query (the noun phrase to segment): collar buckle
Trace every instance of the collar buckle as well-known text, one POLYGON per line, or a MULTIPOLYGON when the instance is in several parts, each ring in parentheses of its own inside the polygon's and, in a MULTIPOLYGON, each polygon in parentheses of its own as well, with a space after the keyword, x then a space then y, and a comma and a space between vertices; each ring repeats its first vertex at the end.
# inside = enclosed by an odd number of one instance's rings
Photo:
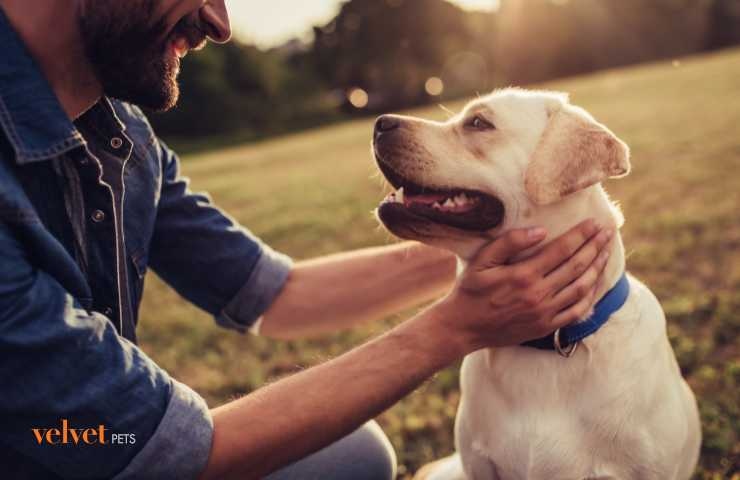
POLYGON ((562 357, 566 358, 570 358, 574 354, 578 347, 580 340, 572 343, 568 345, 564 348, 561 344, 560 337, 561 330, 559 327, 554 333, 553 338, 553 342, 555 349, 562 357))

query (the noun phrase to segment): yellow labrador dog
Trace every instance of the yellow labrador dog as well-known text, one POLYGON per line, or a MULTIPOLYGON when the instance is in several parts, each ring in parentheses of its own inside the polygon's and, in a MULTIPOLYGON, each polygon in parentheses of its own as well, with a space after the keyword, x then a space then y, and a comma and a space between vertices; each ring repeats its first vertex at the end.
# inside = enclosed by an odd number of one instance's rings
MULTIPOLYGON (((626 273, 623 241, 615 235, 603 282, 590 316, 547 337, 521 346, 477 351, 464 359, 461 375, 462 396, 455 427, 457 454, 428 467, 416 477, 429 480, 622 479, 689 480, 697 462, 701 438, 699 419, 694 395, 683 379, 667 337, 665 317, 659 303, 645 285, 626 273)), ((376 123, 373 148, 377 162, 386 179, 397 189, 380 204, 377 215, 386 228, 399 237, 417 240, 454 251, 463 265, 486 243, 510 229, 544 225, 553 239, 587 218, 595 218, 601 226, 618 228, 624 220, 599 183, 608 178, 624 176, 630 171, 628 146, 584 110, 570 104, 565 94, 507 89, 471 102, 462 113, 443 123, 402 116, 381 116, 376 123)))

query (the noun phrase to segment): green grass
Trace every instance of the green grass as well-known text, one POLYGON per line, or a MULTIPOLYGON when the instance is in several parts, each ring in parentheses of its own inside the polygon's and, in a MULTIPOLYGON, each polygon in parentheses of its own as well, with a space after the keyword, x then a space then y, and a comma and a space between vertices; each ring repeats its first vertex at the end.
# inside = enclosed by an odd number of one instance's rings
MULTIPOLYGON (((574 103, 584 106, 632 146, 634 174, 607 187, 622 206, 628 220, 623 230, 630 270, 648 284, 663 303, 669 322, 669 334, 684 372, 699 399, 704 431, 704 442, 698 479, 740 478, 740 405, 740 164, 740 50, 613 71, 550 83, 543 87, 570 92, 574 103)), ((185 158, 184 172, 192 177, 195 188, 210 191, 215 201, 272 245, 298 259, 393 241, 376 223, 370 213, 382 195, 383 188, 372 161, 369 148, 372 122, 369 118, 259 143, 185 158)), ((142 314, 141 338, 144 349, 175 377, 194 387, 214 406, 275 379, 341 353, 403 319, 404 315, 322 340, 287 343, 241 336, 215 328, 209 317, 190 306, 153 276, 149 279, 142 314)), ((458 398, 457 368, 448 368, 379 418, 399 454, 402 479, 426 462, 452 451, 452 426, 458 398)), ((414 113, 442 119, 445 114, 435 106, 414 113)))

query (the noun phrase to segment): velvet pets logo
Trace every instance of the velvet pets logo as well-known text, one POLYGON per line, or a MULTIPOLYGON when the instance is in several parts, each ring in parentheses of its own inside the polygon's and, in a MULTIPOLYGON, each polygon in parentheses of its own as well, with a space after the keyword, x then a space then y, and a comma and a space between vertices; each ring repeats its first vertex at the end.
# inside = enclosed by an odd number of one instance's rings
POLYGON ((54 446, 63 445, 132 445, 136 443, 135 433, 112 433, 102 424, 95 427, 73 428, 67 419, 62 419, 60 428, 55 427, 51 428, 32 428, 31 430, 35 441, 40 445, 50 445, 54 446))

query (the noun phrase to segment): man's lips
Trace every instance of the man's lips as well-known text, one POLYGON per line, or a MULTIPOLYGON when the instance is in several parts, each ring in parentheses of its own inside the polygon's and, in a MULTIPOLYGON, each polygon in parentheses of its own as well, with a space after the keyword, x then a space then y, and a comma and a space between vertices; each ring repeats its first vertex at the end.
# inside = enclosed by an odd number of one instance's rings
POLYGON ((190 43, 186 37, 178 36, 173 39, 170 43, 172 50, 177 57, 181 59, 186 56, 190 49, 190 43))
POLYGON ((198 50, 203 48, 206 43, 207 35, 198 24, 193 21, 190 17, 186 17, 179 22, 173 29, 168 38, 168 46, 174 55, 181 59, 185 57, 190 50, 198 50))

